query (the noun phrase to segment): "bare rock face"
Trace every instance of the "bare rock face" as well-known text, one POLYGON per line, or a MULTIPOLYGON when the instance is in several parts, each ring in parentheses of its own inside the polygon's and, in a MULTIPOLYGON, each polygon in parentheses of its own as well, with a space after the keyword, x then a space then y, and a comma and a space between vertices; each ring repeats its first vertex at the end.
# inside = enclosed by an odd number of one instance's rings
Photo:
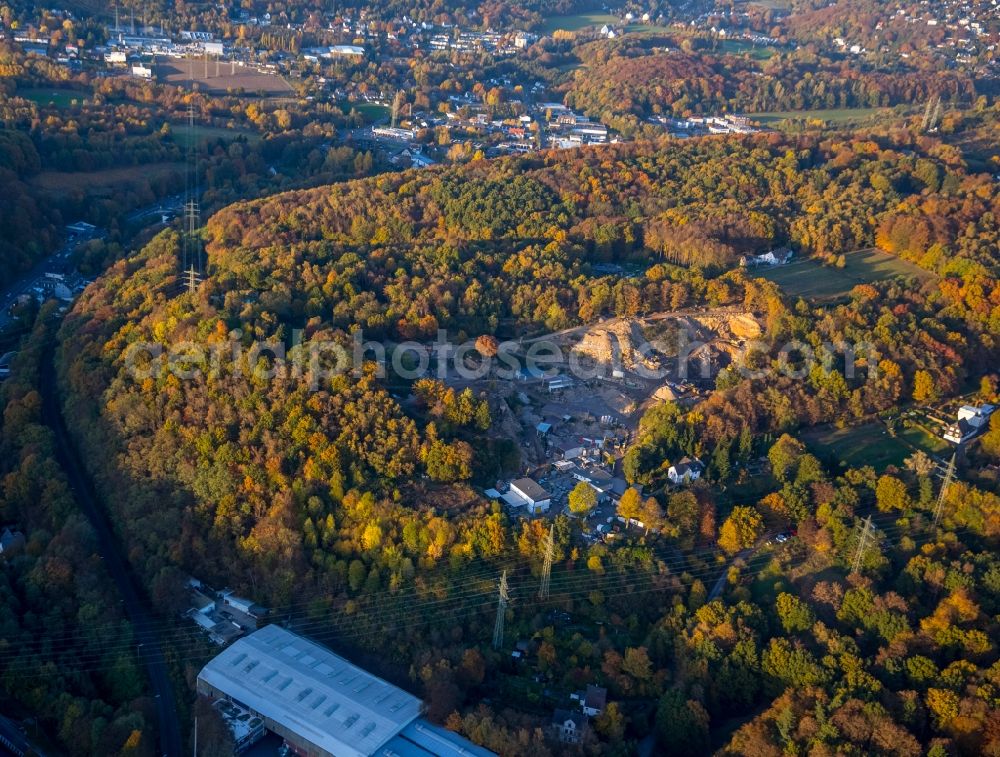
POLYGON ((633 319, 625 319, 606 325, 598 325, 586 332, 581 341, 572 349, 602 364, 619 365, 628 371, 640 366, 653 370, 659 367, 659 361, 651 352, 639 322, 633 319))
POLYGON ((734 337, 742 339, 754 339, 759 337, 763 333, 760 323, 751 315, 744 314, 735 316, 730 320, 729 327, 734 337))

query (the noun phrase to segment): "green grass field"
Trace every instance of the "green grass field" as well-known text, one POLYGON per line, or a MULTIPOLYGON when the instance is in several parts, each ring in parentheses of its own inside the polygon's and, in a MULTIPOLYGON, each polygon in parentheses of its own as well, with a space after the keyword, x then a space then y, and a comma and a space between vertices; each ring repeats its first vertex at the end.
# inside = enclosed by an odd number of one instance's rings
POLYGON ((753 60, 766 60, 772 57, 777 51, 772 47, 766 47, 754 44, 744 40, 734 40, 730 39, 721 41, 719 47, 720 51, 729 54, 741 56, 748 53, 753 60))
POLYGON ((809 429, 800 434, 799 438, 821 459, 839 461, 850 467, 872 466, 877 471, 883 471, 889 464, 901 468, 905 460, 918 449, 932 455, 941 455, 949 449, 950 445, 942 439, 931 436, 918 427, 899 429, 895 437, 890 434, 882 423, 875 422, 859 426, 840 429, 829 427, 809 429))
POLYGON ((363 118, 366 124, 374 123, 388 117, 391 111, 390 107, 375 103, 366 103, 362 102, 358 103, 343 102, 339 104, 345 114, 349 114, 352 110, 356 110, 363 118))
POLYGON ((243 129, 231 129, 219 127, 201 126, 196 125, 193 131, 187 124, 171 124, 171 132, 178 145, 185 148, 189 147, 193 138, 197 139, 198 144, 203 144, 207 141, 213 141, 219 139, 230 140, 243 136, 253 143, 261 138, 259 134, 243 129))
POLYGON ((745 5, 758 5, 773 10, 778 10, 787 11, 791 10, 791 2, 788 0, 749 0, 745 5))
POLYGON ((813 259, 796 259, 784 266, 756 269, 752 274, 777 283, 788 295, 810 298, 828 299, 846 295, 855 285, 897 277, 914 277, 922 281, 931 280, 933 274, 899 258, 874 249, 851 252, 845 255, 846 266, 841 269, 825 266, 813 259))
POLYGON ((840 124, 867 119, 876 116, 893 113, 893 108, 841 108, 839 109, 822 109, 795 111, 766 112, 749 114, 753 119, 763 124, 777 124, 783 121, 817 120, 832 124, 840 124))
POLYGON ((86 91, 45 88, 30 88, 17 91, 16 95, 41 105, 52 105, 59 108, 70 107, 74 102, 81 103, 90 97, 91 93, 86 91))
POLYGON ((542 34, 551 34, 558 30, 571 31, 578 31, 592 26, 615 25, 620 23, 616 16, 599 12, 584 13, 571 15, 552 16, 546 19, 541 29, 542 34))
POLYGON ((673 31, 670 27, 654 24, 638 22, 626 25, 624 31, 631 34, 660 34, 673 31))

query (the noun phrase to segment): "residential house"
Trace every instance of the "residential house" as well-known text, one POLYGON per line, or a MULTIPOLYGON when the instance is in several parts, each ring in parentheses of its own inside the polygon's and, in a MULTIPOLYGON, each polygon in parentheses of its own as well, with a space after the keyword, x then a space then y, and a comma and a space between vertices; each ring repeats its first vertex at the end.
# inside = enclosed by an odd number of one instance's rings
POLYGON ((578 744, 582 741, 587 725, 586 717, 582 713, 558 708, 554 713, 551 725, 554 735, 560 742, 570 744, 578 744))
POLYGON ((588 685, 581 705, 583 713, 589 717, 595 717, 603 712, 607 703, 607 689, 603 687, 588 685))
POLYGON ((608 497, 614 487, 614 478, 612 474, 602 468, 591 466, 583 467, 577 466, 571 471, 571 475, 578 481, 584 482, 590 485, 594 489, 597 494, 598 501, 602 501, 608 497))
POLYGON ((740 259, 740 265, 744 267, 755 267, 764 265, 769 266, 783 265, 789 262, 793 258, 793 253, 788 247, 782 247, 757 256, 745 256, 740 259))
POLYGON ((693 459, 686 456, 675 464, 670 466, 667 473, 668 477, 673 484, 678 485, 684 483, 689 483, 700 478, 704 470, 704 465, 696 458, 693 459))
POLYGON ((964 405, 959 409, 956 422, 945 429, 943 436, 946 440, 958 444, 964 443, 985 432, 989 425, 990 418, 995 409, 993 405, 985 404, 979 407, 964 405))

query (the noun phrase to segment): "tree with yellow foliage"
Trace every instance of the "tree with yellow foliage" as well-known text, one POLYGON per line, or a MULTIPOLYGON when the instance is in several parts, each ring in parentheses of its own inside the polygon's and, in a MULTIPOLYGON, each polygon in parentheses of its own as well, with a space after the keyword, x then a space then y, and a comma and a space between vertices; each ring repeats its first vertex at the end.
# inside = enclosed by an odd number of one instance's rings
POLYGON ((730 555, 753 546, 756 542, 763 530, 763 519, 757 510, 751 506, 736 506, 719 530, 718 545, 730 555))

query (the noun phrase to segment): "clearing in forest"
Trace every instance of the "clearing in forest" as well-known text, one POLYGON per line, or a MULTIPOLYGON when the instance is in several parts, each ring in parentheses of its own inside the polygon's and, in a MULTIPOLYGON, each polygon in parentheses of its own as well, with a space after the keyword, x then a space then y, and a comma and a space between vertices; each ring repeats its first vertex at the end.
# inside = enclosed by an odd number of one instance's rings
POLYGON ((934 278, 933 274, 911 263, 893 255, 873 248, 846 253, 844 269, 821 264, 819 260, 808 258, 795 259, 787 265, 754 269, 751 274, 777 283, 787 294, 797 297, 824 299, 845 296, 855 285, 899 277, 911 277, 923 282, 934 278))

